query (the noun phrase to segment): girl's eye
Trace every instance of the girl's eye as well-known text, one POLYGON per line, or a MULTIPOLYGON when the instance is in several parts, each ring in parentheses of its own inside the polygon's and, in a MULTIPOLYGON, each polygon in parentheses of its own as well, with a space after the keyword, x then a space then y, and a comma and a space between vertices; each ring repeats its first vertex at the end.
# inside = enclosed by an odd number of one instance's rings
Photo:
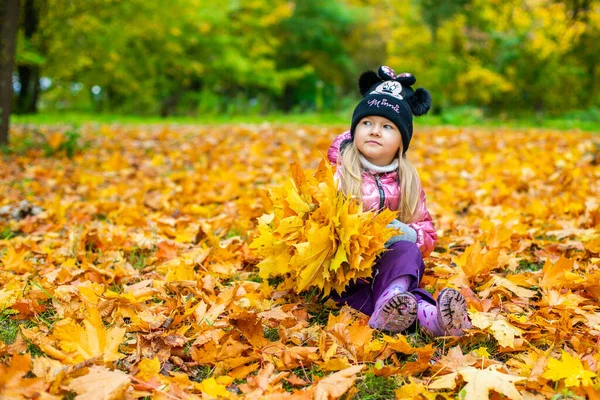
POLYGON ((387 124, 383 126, 387 129, 392 129, 394 128, 390 125, 387 125, 387 124))
POLYGON ((371 122, 369 121, 364 121, 363 124, 366 125, 371 125, 371 122))

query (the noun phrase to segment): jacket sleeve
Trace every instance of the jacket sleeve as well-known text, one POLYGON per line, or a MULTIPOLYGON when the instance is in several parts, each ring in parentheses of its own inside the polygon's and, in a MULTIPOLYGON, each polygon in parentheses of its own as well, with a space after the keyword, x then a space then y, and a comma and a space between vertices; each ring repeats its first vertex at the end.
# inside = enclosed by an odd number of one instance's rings
POLYGON ((431 216, 426 207, 426 196, 424 191, 421 186, 420 190, 421 204, 420 213, 421 211, 421 220, 419 221, 408 224, 411 227, 417 232, 417 245, 421 251, 423 257, 427 257, 434 249, 437 242, 437 235, 431 216))
POLYGON ((340 146, 343 141, 351 138, 350 132, 349 130, 337 136, 329 148, 327 156, 329 160, 333 165, 337 164, 340 153, 340 146))

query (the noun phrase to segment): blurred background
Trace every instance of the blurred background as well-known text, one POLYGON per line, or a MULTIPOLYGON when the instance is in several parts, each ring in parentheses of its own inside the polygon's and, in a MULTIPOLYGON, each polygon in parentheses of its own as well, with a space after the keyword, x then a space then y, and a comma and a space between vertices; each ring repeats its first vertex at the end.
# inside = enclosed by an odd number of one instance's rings
POLYGON ((360 73, 385 63, 399 72, 410 71, 418 78, 415 86, 430 89, 434 100, 432 115, 461 119, 496 118, 576 118, 600 123, 600 8, 598 1, 585 0, 126 0, 22 0, 13 73, 13 114, 69 112, 191 117, 270 115, 288 113, 316 113, 348 117, 359 98, 355 83, 360 73))

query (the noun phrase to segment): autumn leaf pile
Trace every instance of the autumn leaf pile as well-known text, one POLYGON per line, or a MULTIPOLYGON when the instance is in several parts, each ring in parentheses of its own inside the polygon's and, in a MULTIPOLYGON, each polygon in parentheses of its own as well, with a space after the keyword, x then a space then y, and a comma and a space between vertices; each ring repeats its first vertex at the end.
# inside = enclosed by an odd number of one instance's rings
POLYGON ((330 143, 344 128, 262 125, 226 126, 84 126, 78 144, 69 159, 65 134, 71 127, 17 127, 10 133, 16 150, 2 153, 0 167, 0 398, 80 399, 155 398, 163 399, 216 398, 236 399, 437 398, 489 399, 600 398, 600 370, 600 137, 592 133, 531 130, 442 128, 417 130, 408 156, 419 171, 440 239, 434 252, 427 259, 423 287, 434 293, 447 286, 458 288, 466 296, 473 328, 460 338, 433 338, 423 333, 391 336, 368 328, 366 316, 310 295, 300 296, 275 279, 261 277, 259 264, 264 258, 248 247, 261 234, 257 219, 273 211, 267 190, 287 185, 290 161, 294 159, 309 173, 315 171, 330 143), (43 143, 24 141, 32 136, 43 143))
POLYGON ((322 160, 314 176, 306 175, 297 163, 291 164, 291 178, 282 186, 269 189, 269 196, 272 202, 273 213, 263 215, 258 221, 259 236, 251 243, 250 248, 264 258, 257 266, 261 278, 284 276, 288 279, 281 287, 286 287, 299 293, 308 288, 315 287, 326 297, 334 290, 340 295, 349 283, 371 277, 371 267, 377 257, 384 249, 384 244, 394 234, 393 230, 385 227, 395 218, 395 213, 387 209, 378 214, 371 211, 364 212, 359 201, 345 198, 337 189, 337 183, 334 179, 333 166, 326 160, 322 160))

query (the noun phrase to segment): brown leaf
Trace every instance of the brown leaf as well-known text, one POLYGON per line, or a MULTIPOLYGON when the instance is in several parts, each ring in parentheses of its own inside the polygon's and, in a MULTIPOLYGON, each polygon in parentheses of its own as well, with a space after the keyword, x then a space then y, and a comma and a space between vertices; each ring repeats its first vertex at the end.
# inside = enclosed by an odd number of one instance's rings
POLYGON ((128 375, 120 371, 116 370, 112 371, 104 367, 98 366, 94 366, 89 369, 89 373, 80 377, 74 379, 67 387, 78 394, 78 399, 85 400, 116 400, 122 398, 125 393, 130 386, 130 379, 128 375))
POLYGON ((315 387, 314 398, 316 400, 323 400, 338 399, 349 389, 353 386, 357 378, 357 374, 364 369, 365 365, 355 365, 330 375, 318 382, 315 387))

